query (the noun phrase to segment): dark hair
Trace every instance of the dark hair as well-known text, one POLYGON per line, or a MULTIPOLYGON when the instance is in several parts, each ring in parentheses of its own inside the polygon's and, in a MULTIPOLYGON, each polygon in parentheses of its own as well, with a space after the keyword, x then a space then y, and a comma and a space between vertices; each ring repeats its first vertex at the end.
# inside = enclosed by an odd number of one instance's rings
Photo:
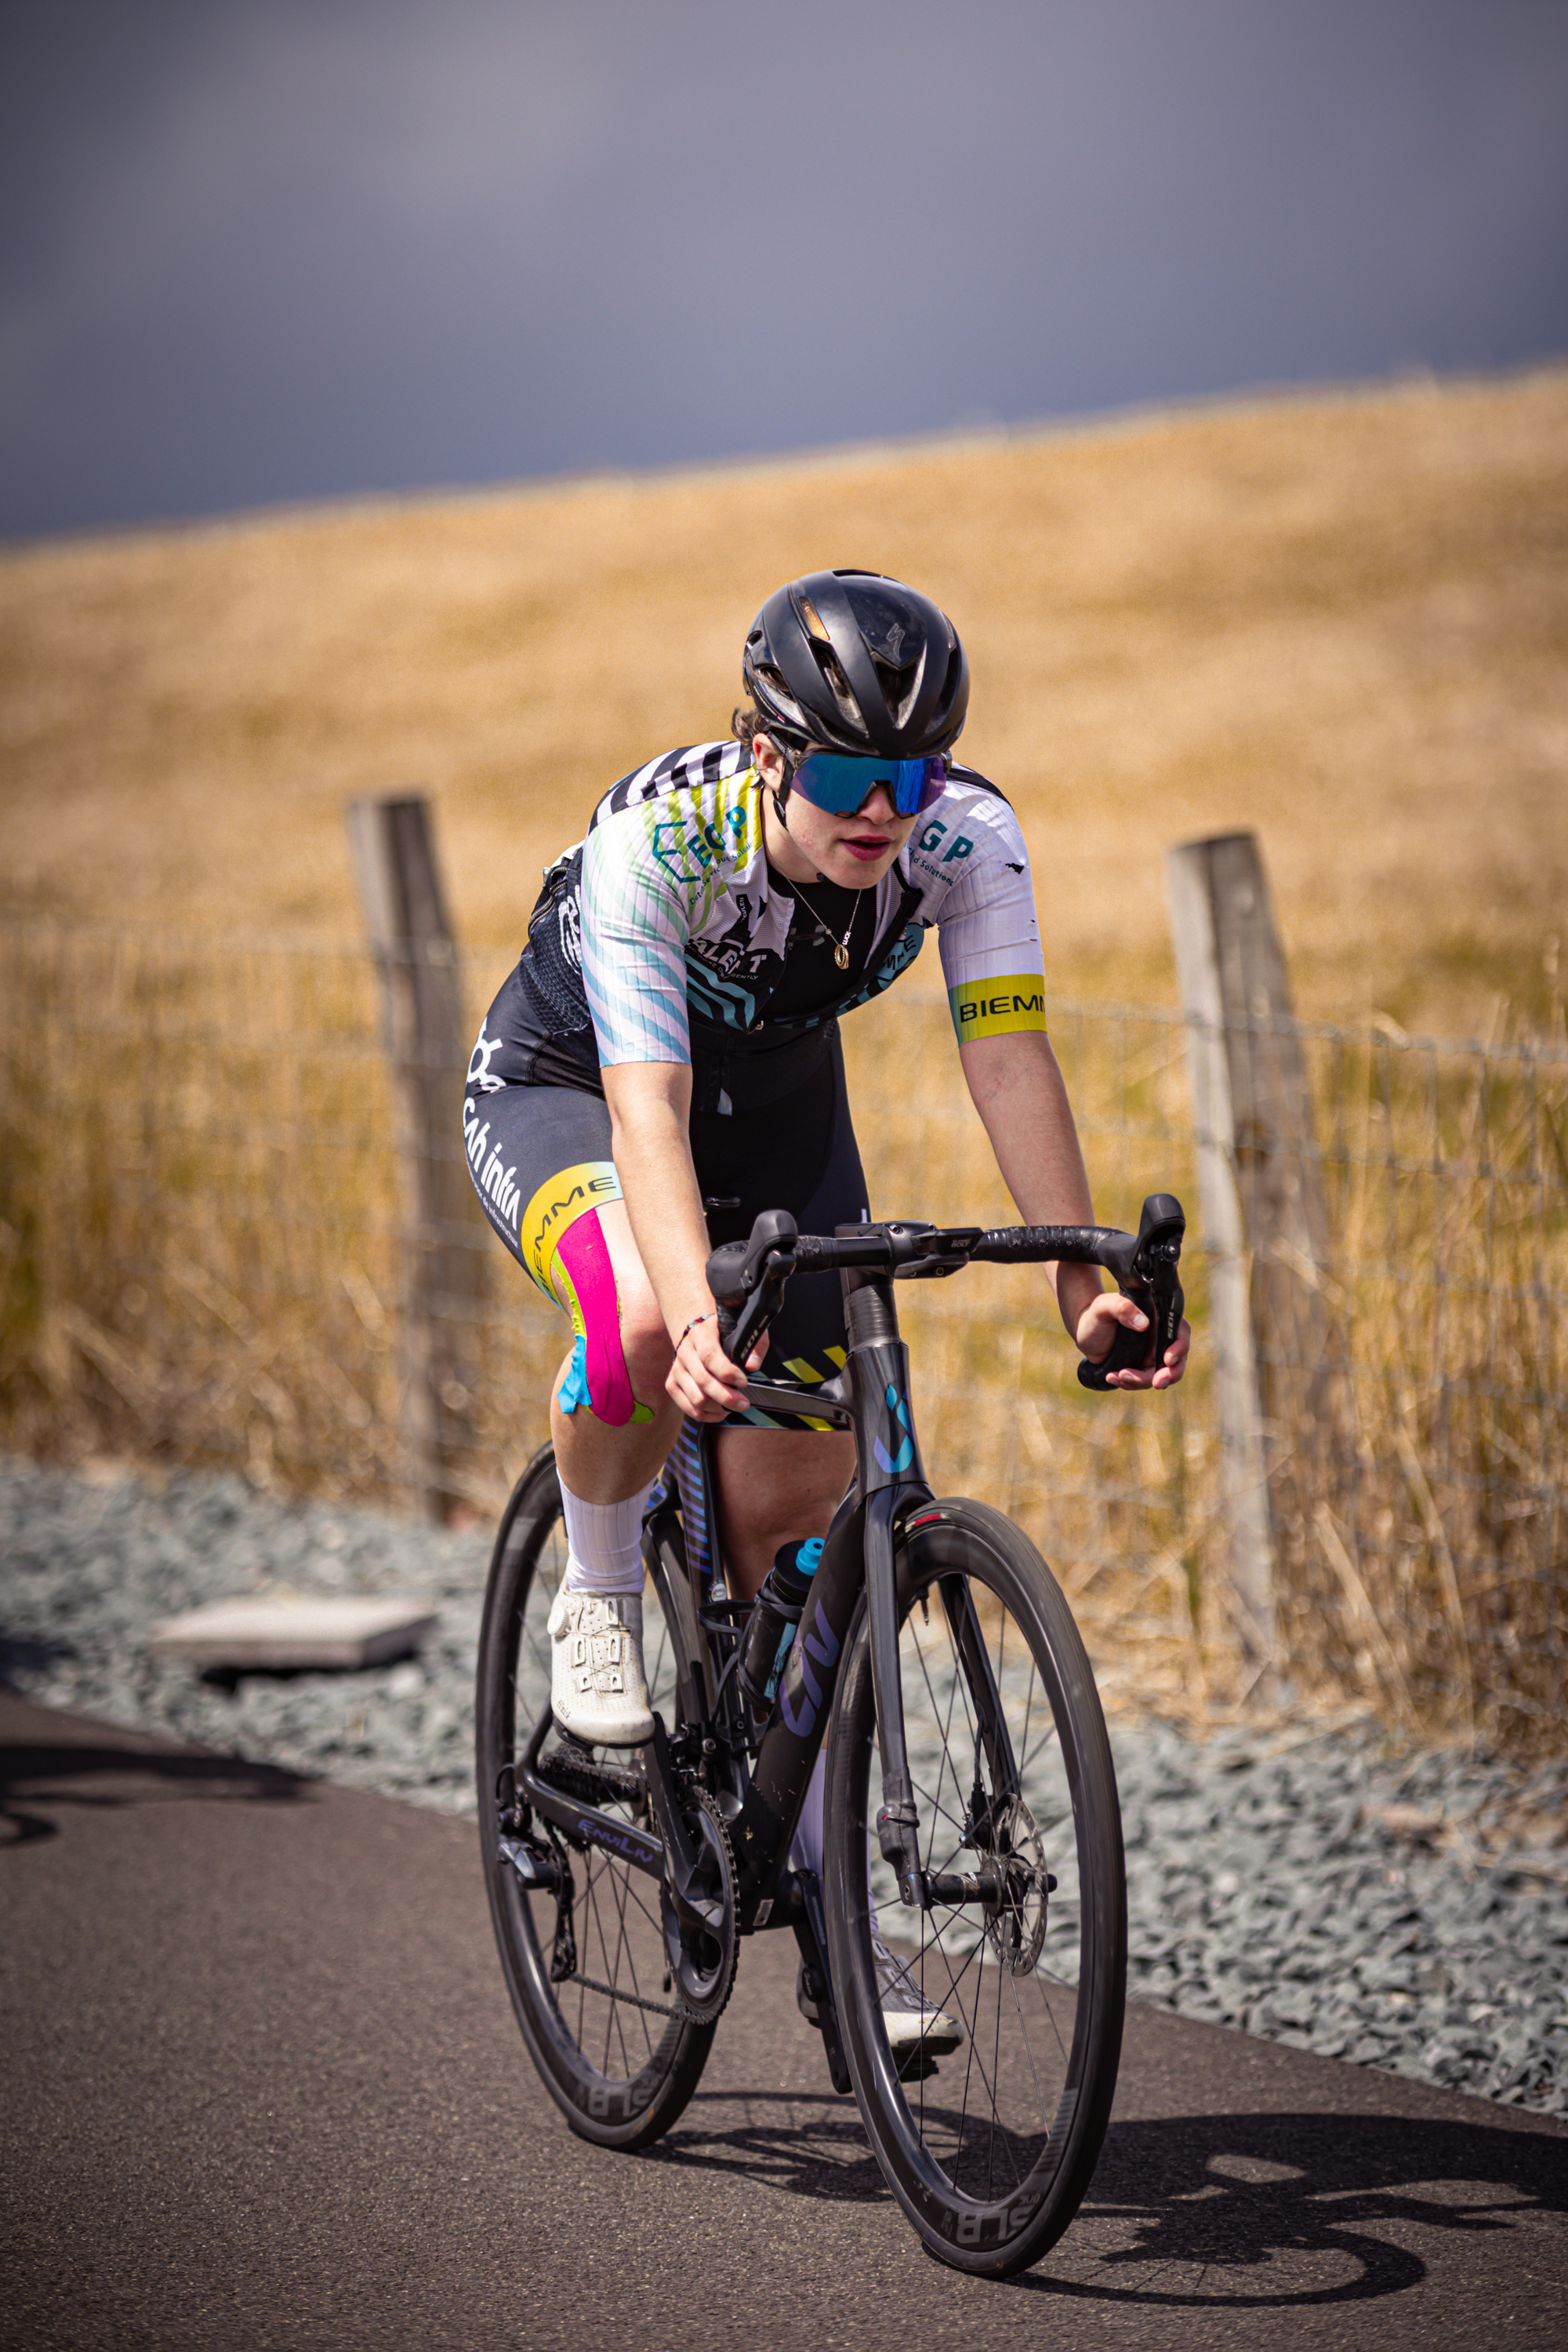
POLYGON ((784 790, 787 793, 789 783, 801 755, 801 747, 785 738, 778 725, 763 715, 752 703, 736 706, 731 714, 731 733, 751 754, 754 736, 764 735, 784 760, 786 779, 784 790))

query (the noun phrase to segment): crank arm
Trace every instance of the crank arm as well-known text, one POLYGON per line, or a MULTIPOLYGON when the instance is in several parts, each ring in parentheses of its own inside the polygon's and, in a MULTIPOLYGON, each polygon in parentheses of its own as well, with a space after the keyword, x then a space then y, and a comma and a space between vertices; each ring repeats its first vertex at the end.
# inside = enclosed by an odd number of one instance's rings
POLYGON ((535 1768, 553 1718, 547 1701, 512 1779, 515 1795, 556 1828, 587 1844, 615 1853, 634 1867, 658 1880, 665 1875, 665 1855, 662 1843, 649 1833, 578 1801, 543 1780, 535 1768))
POLYGON ((658 1880, 664 1876, 666 1854, 660 1840, 627 1822, 576 1801, 550 1787, 533 1772, 524 1770, 517 1778, 530 1807, 564 1833, 599 1849, 614 1853, 634 1867, 658 1880))
POLYGON ((793 1922, 800 1952, 808 1976, 808 1991, 815 2000, 831 2079, 836 2091, 844 2095, 853 2088, 845 2056, 827 1958, 827 1940, 820 1880, 816 1873, 803 1870, 793 1874, 799 1891, 801 1913, 793 1922))
POLYGON ((642 1750, 650 1766, 647 1784, 668 1857, 668 1880, 677 1910, 705 1927, 715 1927, 722 1917, 723 1906, 705 1893, 706 1874, 681 1816, 679 1794, 674 1780, 668 1739, 661 1716, 654 1713, 652 1737, 642 1750))

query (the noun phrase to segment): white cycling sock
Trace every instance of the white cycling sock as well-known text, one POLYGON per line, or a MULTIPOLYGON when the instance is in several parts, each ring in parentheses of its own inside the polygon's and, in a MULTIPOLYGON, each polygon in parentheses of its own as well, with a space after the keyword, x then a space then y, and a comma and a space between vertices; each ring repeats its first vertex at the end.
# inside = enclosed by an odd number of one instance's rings
POLYGON ((568 1549, 564 1590, 603 1595, 643 1593, 644 1582, 641 1541, 643 1509, 654 1481, 626 1499, 608 1505, 594 1505, 572 1494, 563 1481, 561 1490, 568 1549))

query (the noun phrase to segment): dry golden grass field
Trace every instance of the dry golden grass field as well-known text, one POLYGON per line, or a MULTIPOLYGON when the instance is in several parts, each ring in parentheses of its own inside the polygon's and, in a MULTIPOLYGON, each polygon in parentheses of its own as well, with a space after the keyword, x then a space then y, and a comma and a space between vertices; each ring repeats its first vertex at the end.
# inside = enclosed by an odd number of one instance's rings
MULTIPOLYGON (((1568 1701, 1562 1460, 1568 1427, 1568 1119, 1559 944, 1568 921, 1568 368, 1504 383, 1397 388, 689 476, 500 490, 41 545, 0 554, 0 911, 64 918, 0 922, 0 1443, 70 1459, 106 1451, 146 1464, 238 1461, 257 1483, 379 1499, 417 1491, 402 1338, 412 1255, 342 813, 351 797, 417 785, 433 796, 473 1025, 521 939, 541 872, 616 776, 657 751, 727 730, 745 625, 780 579, 823 563, 855 562, 911 577, 950 608, 969 645, 975 685, 964 751, 1015 799, 1030 839, 1061 1053, 1103 1216, 1127 1223, 1156 1186, 1198 1198, 1161 863, 1171 842, 1246 825, 1262 835, 1300 1012, 1360 1034, 1308 1046, 1332 1245, 1321 1286, 1333 1407, 1301 1419, 1277 1369, 1268 1407, 1282 1653, 1302 1682, 1422 1724, 1535 1747, 1560 1738, 1568 1701), (1426 1052, 1401 1031, 1490 1038, 1488 1053, 1426 1052), (306 952, 259 944, 276 933, 326 935, 306 952)), ((906 1301, 932 1475, 1015 1511, 1062 1574, 1111 1696, 1191 1708, 1244 1687, 1226 1595, 1230 1506, 1215 1413, 1206 1265, 1194 1225, 1194 1376, 1159 1405, 1084 1397, 1041 1283, 993 1269, 906 1301)), ((1006 1218, 929 961, 845 1038, 874 1202, 879 1213, 1006 1218)), ((489 1510, 539 1438, 562 1331, 471 1213, 478 1297, 452 1317, 463 1377, 442 1389, 445 1491, 489 1510)))
POLYGON ((1029 836, 1057 992, 1172 1002, 1160 856, 1171 841, 1246 825, 1262 833, 1302 1012, 1354 1022, 1379 1009, 1406 1026, 1469 1034, 1490 1024, 1500 993, 1526 1023, 1544 1015, 1568 889, 1568 370, 1501 383, 1427 384, 737 470, 322 509, 25 547, 0 557, 0 758, 9 901, 197 929, 359 929, 341 811, 352 795, 416 783, 434 795, 456 923, 468 943, 512 947, 546 862, 617 773, 667 745, 727 731, 743 629, 764 592, 801 569, 850 562, 909 576, 948 606, 970 646, 975 689, 963 751, 1015 798, 1029 836))

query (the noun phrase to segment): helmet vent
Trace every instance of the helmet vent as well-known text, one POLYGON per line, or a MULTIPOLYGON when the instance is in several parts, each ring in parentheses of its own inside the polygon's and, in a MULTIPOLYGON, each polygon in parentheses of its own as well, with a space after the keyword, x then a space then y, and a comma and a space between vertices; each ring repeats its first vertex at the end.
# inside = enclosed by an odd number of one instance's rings
POLYGON ((917 694, 924 665, 924 649, 922 646, 912 662, 895 667, 873 654, 872 661, 894 725, 901 728, 907 719, 917 694))
POLYGON ((858 731, 865 732, 865 720, 845 674, 837 657, 827 646, 813 641, 811 650, 843 716, 858 731))
POLYGON ((756 664, 752 671, 752 691, 760 688, 765 706, 762 715, 765 718, 773 712, 804 729, 807 722, 796 698, 780 670, 774 665, 756 664))
POLYGON ((969 670, 953 627, 941 609, 908 584, 881 574, 855 570, 823 571, 785 583, 766 600, 752 624, 742 665, 748 691, 784 746, 785 731, 802 746, 812 744, 843 754, 903 759, 941 756, 955 741, 963 725, 969 691, 969 670))

